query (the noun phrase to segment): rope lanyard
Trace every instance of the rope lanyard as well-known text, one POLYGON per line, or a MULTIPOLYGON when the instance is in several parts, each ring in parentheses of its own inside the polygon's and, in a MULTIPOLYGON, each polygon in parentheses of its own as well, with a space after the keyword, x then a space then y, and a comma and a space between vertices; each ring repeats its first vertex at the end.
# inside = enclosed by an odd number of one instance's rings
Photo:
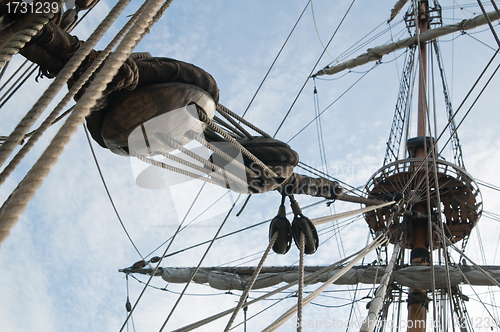
MULTIPOLYGON (((278 236, 278 232, 275 232, 269 243, 269 244, 252 276, 240 298, 239 302, 234 311, 223 332, 228 332, 236 317, 240 309, 242 308, 246 301, 249 293, 255 282, 271 249, 275 242, 278 236)), ((245 310, 249 307, 245 306, 245 310)), ((245 315, 246 317, 246 310, 245 315)))

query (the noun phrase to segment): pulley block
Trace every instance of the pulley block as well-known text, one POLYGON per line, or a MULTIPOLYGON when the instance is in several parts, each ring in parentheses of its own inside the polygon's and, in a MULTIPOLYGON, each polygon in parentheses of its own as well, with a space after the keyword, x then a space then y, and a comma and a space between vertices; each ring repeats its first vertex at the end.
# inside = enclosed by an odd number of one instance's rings
POLYGON ((319 239, 316 228, 310 219, 301 214, 295 216, 292 225, 292 232, 294 241, 297 247, 300 248, 300 233, 304 233, 305 245, 304 254, 311 254, 315 253, 319 245, 319 239))

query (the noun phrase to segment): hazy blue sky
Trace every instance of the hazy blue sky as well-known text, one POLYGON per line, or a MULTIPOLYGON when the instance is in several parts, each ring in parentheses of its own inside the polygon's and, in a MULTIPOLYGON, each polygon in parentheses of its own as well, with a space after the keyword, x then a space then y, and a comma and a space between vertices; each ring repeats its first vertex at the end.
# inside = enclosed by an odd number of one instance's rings
MULTIPOLYGON (((82 128, 79 129, 0 249, 0 263, 4 267, 0 277, 0 324, 2 331, 118 331, 126 316, 125 307, 127 292, 125 276, 117 271, 140 259, 124 233, 114 213, 98 174, 82 128)), ((237 113, 242 114, 305 5, 307 0, 269 1, 184 1, 176 0, 135 50, 161 57, 170 57, 195 64, 213 75, 220 89, 220 102, 237 113)), ((404 57, 400 51, 388 56, 321 116, 329 174, 355 186, 362 186, 382 164, 392 119, 404 57)), ((147 255, 172 235, 180 219, 169 190, 147 190, 136 186, 129 159, 111 153, 92 142, 106 181, 119 213, 142 255, 147 255)), ((273 135, 324 48, 316 33, 310 6, 245 117, 273 135)), ((498 136, 498 94, 500 82, 496 76, 459 131, 468 173, 495 186, 500 183, 498 171, 500 140, 498 136)), ((392 23, 391 30, 348 55, 343 53, 376 27, 376 33, 386 29, 392 2, 360 1, 355 3, 317 68, 322 68, 336 59, 345 60, 365 52, 367 48, 407 37, 401 13, 392 23)), ((477 28, 478 34, 447 36, 440 41, 455 109, 494 52, 490 47, 496 48, 491 32, 485 28, 477 28)), ((209 266, 240 264, 254 266, 268 243, 268 224, 217 242, 202 265, 209 266)), ((229 294, 201 285, 192 284, 165 330, 179 327, 236 305, 240 292, 229 294)), ((307 265, 328 265, 364 246, 368 235, 367 223, 361 218, 341 232, 342 242, 332 233, 332 224, 319 227, 321 245, 317 253, 306 258, 307 265)), ((136 331, 157 331, 166 318, 184 285, 170 284, 167 292, 148 288, 134 315, 136 331)), ((36 83, 32 78, 0 111, 0 135, 7 135, 50 82, 45 78, 36 83)), ((240 217, 230 216, 222 234, 275 217, 281 196, 271 192, 253 197, 240 217)), ((313 83, 310 79, 276 138, 287 142, 306 124, 314 118, 313 83)), ((315 0, 313 6, 321 41, 326 45, 352 1, 315 0)), ((375 65, 371 63, 347 73, 316 82, 321 112, 375 65)), ((212 237, 224 217, 220 215, 193 225, 180 234, 168 252, 173 252, 212 237)), ((304 163, 321 168, 316 126, 315 122, 289 143, 304 163)), ((56 124, 0 189, 0 198, 4 201, 56 133, 56 124)), ((497 264, 498 222, 483 217, 479 226, 488 264, 497 264)), ((249 331, 261 330, 295 303, 296 297, 284 301, 248 322, 249 331)), ((112 6, 113 1, 102 1, 74 32, 81 40, 87 37, 112 6)), ((304 311, 304 319, 347 318, 349 306, 334 309, 310 305, 304 311)), ((163 266, 195 266, 207 247, 203 246, 165 259, 163 266)), ((472 16, 478 6, 452 10, 454 1, 443 1, 443 22, 448 25, 472 16)), ((358 208, 356 204, 335 203, 332 210, 322 204, 304 212, 311 218, 358 208)), ((134 0, 96 49, 102 49, 141 3, 134 0)), ((485 211, 500 213, 500 194, 484 187, 482 191, 485 211)), ((348 304, 353 294, 345 291, 318 298, 315 302, 332 306, 348 304)), ((294 246, 286 256, 271 255, 265 265, 276 266, 297 264, 298 252, 294 246)), ((468 246, 470 255, 482 264, 475 230, 468 246)), ((143 286, 131 278, 130 299, 134 302, 143 286)), ((439 113, 438 128, 443 128, 445 119, 442 98, 436 103, 439 113)), ((486 316, 478 302, 470 300, 472 316, 486 316)), ((249 317, 275 302, 265 301, 248 309, 249 317)), ((202 193, 205 197, 217 199, 221 192, 207 186, 202 193)), ((356 307, 354 318, 365 317, 365 300, 356 307)), ((225 318, 202 331, 218 331, 227 323, 225 318)), ((9 74, 24 60, 17 55, 8 69, 9 74)), ((310 197, 297 197, 302 206, 319 201, 310 197)), ((157 277, 152 284, 164 288, 165 282, 157 277)), ((436 80, 436 96, 441 94, 440 82, 436 80)), ((291 322, 279 331, 292 330, 291 322)), ((447 149, 443 157, 453 160, 447 149)), ((163 247, 152 255, 164 252, 163 247)), ((366 262, 374 261, 372 254, 366 262)), ((186 219, 193 220, 194 212, 186 219)))

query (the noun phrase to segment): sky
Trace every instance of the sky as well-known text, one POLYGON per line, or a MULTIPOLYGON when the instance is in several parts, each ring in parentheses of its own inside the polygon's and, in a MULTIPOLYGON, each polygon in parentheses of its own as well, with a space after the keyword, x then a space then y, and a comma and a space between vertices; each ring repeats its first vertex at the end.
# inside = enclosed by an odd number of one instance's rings
MULTIPOLYGON (((80 127, 0 249, 0 264, 5 267, 0 275, 0 325, 2 331, 119 331, 126 317, 127 282, 124 274, 117 271, 141 259, 125 234, 113 210, 94 162, 84 131, 80 127)), ((275 1, 176 1, 136 48, 158 57, 168 57, 195 64, 213 75, 220 90, 220 103, 239 114, 243 113, 307 2, 303 0, 275 1)), ((276 137, 289 144, 299 155, 303 163, 322 169, 317 128, 315 122, 295 136, 315 115, 313 90, 316 85, 321 121, 328 173, 353 186, 363 186, 382 164, 393 115, 404 58, 403 50, 383 57, 381 65, 371 63, 333 77, 308 82, 276 137)), ((311 72, 329 39, 340 23, 351 2, 314 0, 314 13, 308 8, 245 116, 250 121, 273 136, 311 72)), ((103 176, 119 215, 142 256, 160 255, 165 249, 155 250, 173 234, 201 183, 190 183, 192 197, 180 204, 172 188, 160 190, 144 189, 136 185, 132 161, 125 157, 116 155, 92 142, 103 176)), ((361 54, 368 48, 407 37, 401 13, 388 27, 386 22, 393 4, 388 2, 355 1, 315 71, 335 61, 343 61, 361 54), (355 50, 344 52, 375 28, 379 28, 370 37, 386 29, 384 34, 355 50)), ((500 140, 497 134, 500 117, 497 98, 500 82, 496 75, 459 129, 466 169, 471 175, 498 187, 500 183, 498 170, 500 140)), ((491 32, 485 27, 474 30, 474 34, 457 34, 441 38, 440 43, 453 105, 457 108, 497 48, 491 32)), ((263 225, 215 243, 201 266, 256 265, 268 242, 268 224, 263 225)), ((227 292, 192 283, 164 330, 172 330, 236 305, 240 292, 227 292)), ((319 227, 321 246, 315 254, 306 257, 306 265, 330 264, 364 247, 368 237, 368 228, 364 219, 359 219, 334 236, 335 223, 319 227)), ((147 288, 126 331, 157 331, 164 322, 184 285, 169 284, 166 291, 147 288)), ((177 237, 168 252, 174 252, 213 237, 228 208, 239 195, 208 186, 201 191, 204 198, 214 200, 226 194, 213 217, 195 222, 177 237)), ((49 84, 51 80, 31 78, 0 111, 0 135, 8 135, 49 84)), ((223 234, 272 218, 276 215, 281 199, 277 192, 253 195, 240 217, 232 213, 222 230, 223 234)), ((483 217, 467 246, 467 254, 480 264, 498 264, 497 249, 500 228, 497 221, 483 217), (480 256, 481 242, 485 252, 485 263, 480 256)), ((353 292, 351 287, 332 286, 328 294, 317 299, 316 303, 337 308, 310 305, 305 308, 304 319, 309 322, 326 319, 347 319, 353 292)), ((59 127, 59 123, 52 127, 0 189, 0 200, 4 201, 44 150, 59 127)), ((101 1, 73 32, 82 40, 86 39, 113 5, 113 1, 101 1)), ((280 302, 248 322, 248 331, 261 330, 296 303, 296 297, 280 302)), ((459 10, 452 1, 443 1, 443 23, 452 24, 480 12, 478 7, 457 1, 465 9, 459 10)), ((197 265, 207 246, 203 246, 164 259, 162 266, 192 267, 197 265)), ((311 218, 359 208, 357 204, 337 202, 330 209, 323 202, 303 212, 311 218)), ((103 49, 140 5, 140 1, 133 1, 95 49, 103 49)), ((286 266, 298 263, 298 250, 294 246, 287 255, 270 254, 265 266, 286 266)), ((500 193, 481 186, 485 211, 500 214, 500 193)), ((133 304, 144 286, 129 276, 128 293, 133 304)), ((473 318, 488 317, 479 302, 471 298, 469 312, 473 318)), ((443 128, 445 119, 442 97, 437 97, 438 128, 443 128)), ((249 317, 278 301, 272 300, 249 307, 249 317)), ((364 317, 367 312, 364 299, 355 307, 354 318, 364 317)), ((25 59, 17 54, 12 61, 2 81, 25 59)), ((207 326, 203 331, 221 331, 227 318, 207 326)), ((300 206, 320 202, 317 198, 298 196, 300 206)), ((475 288, 485 302, 492 303, 486 288, 475 288)), ((162 289, 167 283, 156 277, 151 284, 162 289)), ((470 105, 469 100, 458 115, 461 120, 470 105)), ((292 331, 293 323, 287 323, 279 331, 292 331)), ((241 196, 234 211, 239 211, 246 196, 241 196)), ((443 157, 452 162, 450 150, 446 148, 443 157)), ((441 95, 440 82, 436 81, 436 96, 441 95)), ((372 285, 362 285, 364 297, 372 285)), ((464 293, 473 297, 473 291, 464 286, 464 293)), ((192 211, 186 220, 190 221, 198 214, 192 211)), ((312 325, 306 331, 322 331, 312 325)), ((372 254, 365 261, 371 262, 377 257, 372 254)), ((256 297, 262 293, 252 291, 251 296, 256 297)), ((235 324, 243 319, 241 312, 235 324)))

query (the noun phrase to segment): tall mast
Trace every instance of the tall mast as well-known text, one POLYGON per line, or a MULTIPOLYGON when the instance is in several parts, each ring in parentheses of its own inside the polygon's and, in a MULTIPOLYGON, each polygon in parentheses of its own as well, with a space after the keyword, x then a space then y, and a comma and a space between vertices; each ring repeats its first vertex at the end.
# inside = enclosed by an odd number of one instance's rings
MULTIPOLYGON (((427 77, 426 73, 427 69, 427 48, 425 42, 420 42, 419 49, 420 54, 418 101, 417 126, 417 138, 419 145, 416 149, 416 158, 426 158, 425 144, 421 144, 426 138, 426 128, 427 100, 426 95, 427 77)), ((411 247, 411 265, 427 265, 429 256, 428 249, 428 217, 416 218, 412 220, 413 231, 410 239, 411 247)), ((425 323, 427 315, 427 290, 421 289, 410 288, 408 300, 408 332, 424 332, 426 328, 425 323)), ((428 2, 421 0, 418 4, 417 14, 418 20, 418 25, 417 34, 423 33, 428 30, 429 26, 428 13, 428 2)), ((414 210, 425 215, 431 211, 427 211, 426 203, 425 201, 415 205, 414 210)))
MULTIPOLYGON (((386 164, 373 175, 365 187, 369 197, 384 200, 399 196, 405 205, 405 213, 393 218, 390 211, 379 210, 364 216, 372 231, 382 231, 388 228, 392 233, 392 243, 396 241, 396 235, 400 229, 406 233, 405 247, 411 250, 410 264, 414 266, 421 265, 430 265, 430 249, 442 248, 445 244, 434 232, 430 234, 431 226, 442 228, 442 234, 452 242, 457 242, 468 237, 472 229, 477 223, 482 212, 480 192, 472 177, 461 167, 439 159, 434 159, 432 169, 424 165, 429 165, 426 156, 426 149, 432 148, 433 143, 427 130, 427 118, 428 104, 426 96, 427 84, 427 49, 426 44, 444 33, 442 26, 431 30, 432 25, 442 25, 440 7, 430 8, 428 0, 419 0, 416 8, 405 16, 409 28, 414 26, 417 30, 416 35, 388 46, 371 49, 372 54, 382 55, 403 45, 419 45, 419 69, 417 127, 417 135, 407 141, 408 157, 404 159, 398 159, 398 155, 390 151, 395 161, 386 164), (438 219, 439 212, 444 219, 442 223, 438 219), (432 173, 432 182, 425 179, 432 173)), ((427 295, 430 288, 422 289, 410 286, 408 300, 408 315, 407 326, 409 332, 424 332, 426 328, 427 308, 429 301, 427 295)), ((346 62, 345 67, 349 68, 352 63, 357 64, 364 56, 359 56, 355 60, 346 62)), ((395 117, 402 115, 397 103, 395 117)), ((337 69, 329 68, 324 72, 340 70, 342 66, 337 69)), ((401 89, 406 89, 403 84, 401 89)), ((399 94, 405 94, 405 90, 399 94)))
MULTIPOLYGON (((418 104, 417 127, 417 136, 422 137, 426 137, 426 120, 427 100, 426 96, 427 76, 427 47, 425 42, 421 42, 419 46, 420 53, 419 79, 419 93, 418 104)), ((428 13, 428 1, 419 1, 418 16, 418 28, 417 33, 420 34, 426 32, 429 26, 428 13)), ((422 148, 417 150, 417 157, 424 157, 425 153, 422 148)))

